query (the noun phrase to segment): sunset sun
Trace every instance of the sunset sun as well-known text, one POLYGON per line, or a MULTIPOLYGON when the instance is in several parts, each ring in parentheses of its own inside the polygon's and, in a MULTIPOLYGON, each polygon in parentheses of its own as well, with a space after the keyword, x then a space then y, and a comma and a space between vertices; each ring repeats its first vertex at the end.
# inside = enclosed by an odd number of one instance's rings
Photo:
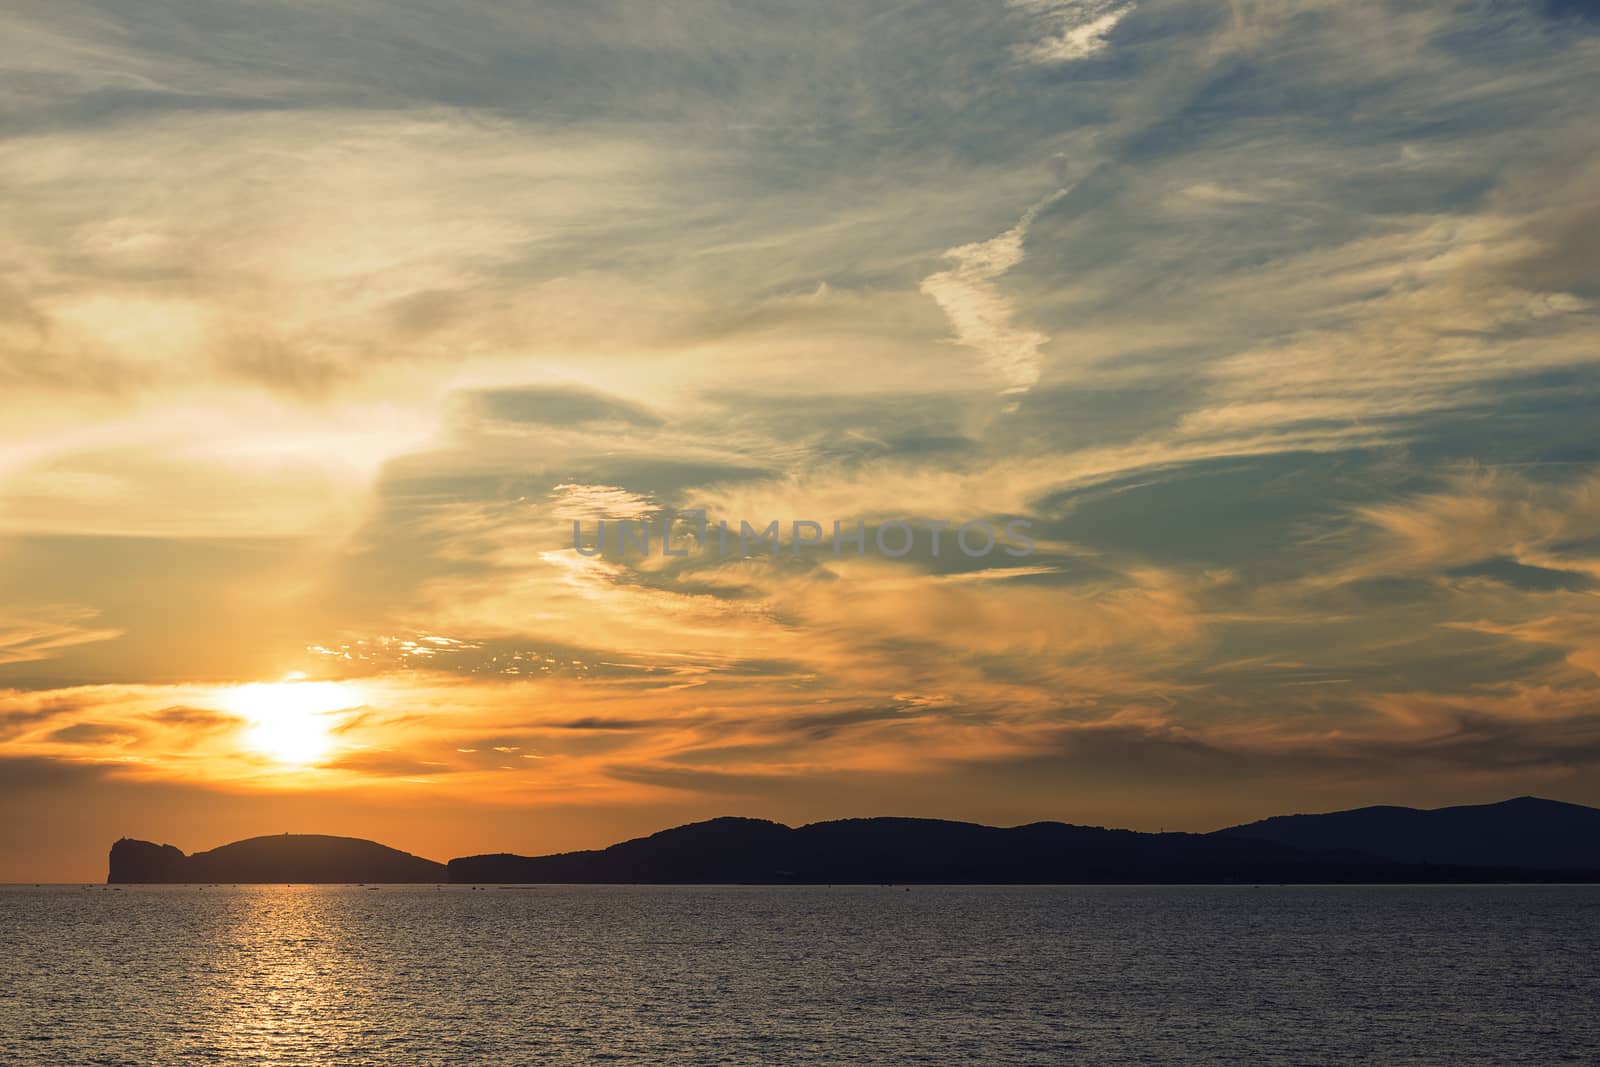
POLYGON ((254 683, 238 687, 227 694, 224 701, 228 708, 249 722, 244 741, 251 749, 284 764, 300 766, 313 764, 326 755, 334 745, 332 713, 363 704, 362 694, 350 684, 334 682, 286 681, 279 683, 254 683))

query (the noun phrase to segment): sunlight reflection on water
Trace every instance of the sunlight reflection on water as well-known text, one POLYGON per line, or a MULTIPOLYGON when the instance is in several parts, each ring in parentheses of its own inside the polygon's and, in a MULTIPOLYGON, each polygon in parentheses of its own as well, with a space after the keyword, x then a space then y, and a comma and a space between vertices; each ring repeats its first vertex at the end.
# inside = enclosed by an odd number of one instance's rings
POLYGON ((0 1064, 517 1064, 538 1062, 731 1063, 1300 1063, 1583 1062, 1600 1040, 1600 889, 1588 887, 1082 887, 1076 888, 888 887, 98 887, 0 888, 0 1064))

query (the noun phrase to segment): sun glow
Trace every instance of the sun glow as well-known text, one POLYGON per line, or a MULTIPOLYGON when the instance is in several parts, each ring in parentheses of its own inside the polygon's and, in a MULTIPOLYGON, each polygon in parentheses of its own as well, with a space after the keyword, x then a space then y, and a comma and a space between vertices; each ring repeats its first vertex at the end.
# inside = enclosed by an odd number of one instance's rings
POLYGON ((332 749, 334 742, 332 713, 360 706, 365 701, 362 693, 350 683, 288 681, 279 683, 253 683, 231 690, 224 698, 225 706, 250 722, 245 741, 251 748, 282 763, 302 766, 316 763, 332 749))

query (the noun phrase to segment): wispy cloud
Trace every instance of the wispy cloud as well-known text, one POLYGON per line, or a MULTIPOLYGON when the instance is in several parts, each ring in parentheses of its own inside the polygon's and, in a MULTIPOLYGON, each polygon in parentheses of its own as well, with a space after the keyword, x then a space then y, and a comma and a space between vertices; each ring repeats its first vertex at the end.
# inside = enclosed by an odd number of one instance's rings
POLYGON ((1087 58, 1103 50, 1109 43, 1108 36, 1124 18, 1134 10, 1137 4, 1123 0, 1008 0, 1010 6, 1035 16, 1047 29, 1047 36, 1042 40, 1016 46, 1017 56, 1033 63, 1060 63, 1087 58))
POLYGON ((1017 308, 1000 290, 997 281, 1024 260, 1026 237, 1039 213, 1067 193, 1059 189, 1030 206, 1012 228, 986 241, 950 248, 943 256, 956 266, 926 277, 921 284, 922 291, 934 299, 949 318, 955 331, 954 342, 978 351, 987 367, 1003 381, 1005 395, 1027 392, 1040 377, 1040 348, 1050 339, 1047 335, 1014 324, 1017 308))
POLYGON ((0 664, 22 664, 47 659, 68 648, 115 639, 123 634, 121 630, 90 625, 99 613, 91 608, 57 607, 38 610, 30 615, 22 617, 0 614, 0 664))

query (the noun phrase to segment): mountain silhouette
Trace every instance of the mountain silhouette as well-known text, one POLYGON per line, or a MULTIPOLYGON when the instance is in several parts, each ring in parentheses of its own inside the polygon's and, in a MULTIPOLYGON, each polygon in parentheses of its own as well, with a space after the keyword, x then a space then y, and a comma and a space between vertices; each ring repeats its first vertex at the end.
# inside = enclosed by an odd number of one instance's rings
POLYGON ((449 861, 450 878, 457 882, 603 882, 607 883, 824 882, 1025 883, 1121 880, 1213 880, 1296 862, 1300 850, 1270 842, 1237 841, 1182 834, 1150 834, 1044 822, 1007 829, 943 820, 898 818, 848 819, 793 828, 761 819, 721 818, 671 829, 604 849, 539 857, 500 855, 468 857, 449 861))
POLYGON ((284 834, 251 838, 187 856, 175 847, 125 838, 115 843, 111 849, 108 883, 346 883, 369 882, 398 883, 438 883, 446 880, 446 866, 371 841, 336 836, 284 834))
POLYGON ((943 820, 891 818, 851 819, 791 827, 761 819, 723 818, 679 827, 603 849, 534 857, 499 854, 453 859, 448 864, 452 882, 749 883, 942 883, 1281 882, 1600 880, 1600 810, 1521 797, 1498 804, 1433 812, 1404 808, 1362 809, 1379 814, 1351 832, 1319 836, 1310 830, 1318 819, 1336 820, 1353 813, 1287 817, 1301 833, 1289 834, 1272 820, 1205 834, 1147 833, 1045 822, 1005 829, 943 820), (1438 825, 1451 827, 1461 848, 1427 848, 1413 828, 1422 816, 1439 816, 1438 825))
POLYGON ((1393 862, 1521 867, 1541 870, 1600 869, 1600 809, 1526 796, 1494 804, 1425 809, 1379 806, 1322 814, 1285 815, 1222 830, 1210 836, 1274 842, 1316 852, 1355 852, 1393 862))
POLYGON ((531 857, 501 853, 457 858, 443 865, 368 841, 313 835, 258 837, 187 856, 174 847, 123 838, 112 847, 109 882, 352 882, 765 884, 776 883, 1118 883, 1600 881, 1600 809, 1526 797, 1495 804, 1430 810, 1381 806, 1319 815, 1283 816, 1205 834, 1140 832, 1048 822, 1005 828, 931 819, 861 817, 792 827, 760 819, 727 817, 681 826, 600 849, 531 857))

